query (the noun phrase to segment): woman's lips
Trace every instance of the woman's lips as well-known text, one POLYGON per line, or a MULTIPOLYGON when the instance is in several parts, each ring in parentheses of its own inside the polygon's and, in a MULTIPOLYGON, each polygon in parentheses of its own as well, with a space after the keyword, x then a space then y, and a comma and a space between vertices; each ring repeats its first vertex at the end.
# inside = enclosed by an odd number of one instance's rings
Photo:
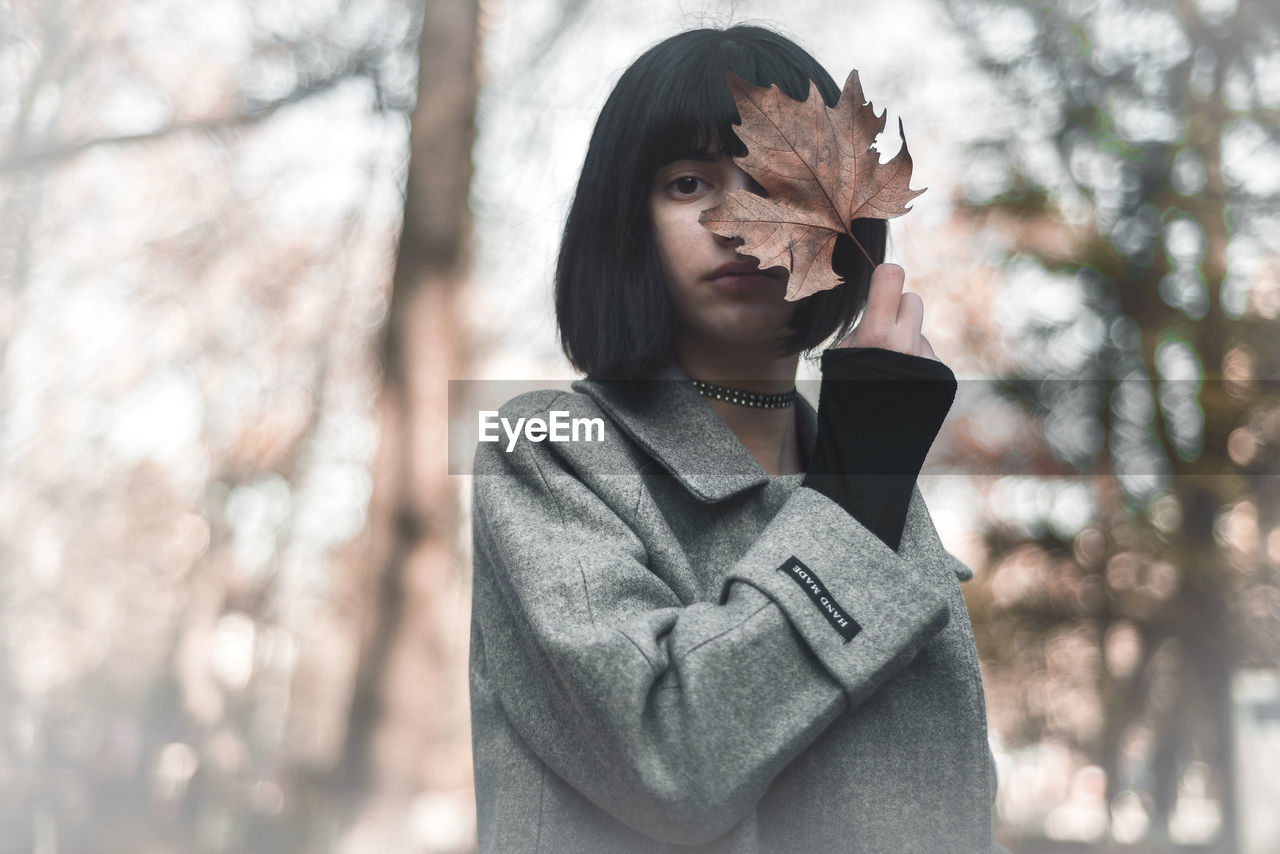
POLYGON ((764 287, 775 287, 781 284, 781 280, 777 276, 768 275, 760 271, 749 273, 734 273, 724 274, 712 277, 710 281, 719 287, 734 290, 746 290, 764 287))
POLYGON ((761 270, 754 262, 734 262, 720 266, 708 277, 711 282, 720 287, 732 290, 744 290, 770 286, 777 286, 785 283, 784 271, 779 267, 770 271, 761 270))

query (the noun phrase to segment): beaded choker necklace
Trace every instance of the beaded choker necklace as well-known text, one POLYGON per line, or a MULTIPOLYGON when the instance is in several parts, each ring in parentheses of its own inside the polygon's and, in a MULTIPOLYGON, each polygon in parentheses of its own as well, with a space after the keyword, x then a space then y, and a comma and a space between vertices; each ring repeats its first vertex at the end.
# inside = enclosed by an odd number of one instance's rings
POLYGON ((711 398, 749 407, 772 409, 784 408, 793 405, 797 393, 795 389, 782 393, 766 394, 741 390, 697 380, 691 380, 694 387, 705 397, 711 398))

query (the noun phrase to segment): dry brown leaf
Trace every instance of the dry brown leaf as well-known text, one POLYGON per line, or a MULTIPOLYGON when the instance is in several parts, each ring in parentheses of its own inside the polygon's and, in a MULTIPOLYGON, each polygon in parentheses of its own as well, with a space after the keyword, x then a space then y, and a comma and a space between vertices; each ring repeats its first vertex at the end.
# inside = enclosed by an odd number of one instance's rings
POLYGON ((873 106, 865 101, 856 69, 850 73, 836 106, 828 109, 812 81, 806 101, 794 101, 775 87, 756 87, 731 74, 728 82, 742 121, 734 130, 748 150, 736 162, 769 193, 766 198, 741 189, 730 192, 721 204, 702 213, 699 221, 715 234, 744 240, 737 252, 758 258, 762 269, 781 266, 790 270, 786 299, 794 301, 842 283, 831 267, 832 248, 840 234, 851 234, 851 221, 860 218, 895 218, 909 211, 907 203, 925 191, 909 189, 912 165, 900 122, 901 150, 884 164, 872 144, 885 125, 886 115, 876 116, 873 106))

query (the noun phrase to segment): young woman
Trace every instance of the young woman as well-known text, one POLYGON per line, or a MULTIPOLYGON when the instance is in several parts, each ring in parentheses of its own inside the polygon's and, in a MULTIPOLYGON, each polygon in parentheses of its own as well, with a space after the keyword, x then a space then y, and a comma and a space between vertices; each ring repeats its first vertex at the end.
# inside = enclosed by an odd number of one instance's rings
MULTIPOLYGON (((796 302, 785 301, 786 270, 766 269, 699 224, 698 215, 735 188, 764 192, 731 158, 741 152, 726 72, 803 100, 813 79, 830 106, 840 93, 832 79, 802 48, 764 28, 683 32, 647 51, 624 73, 599 117, 565 231, 556 280, 556 303, 564 350, 586 377, 570 392, 530 391, 505 404, 506 419, 599 418, 603 440, 479 445, 475 465, 471 695, 480 852, 840 852, 961 854, 992 851, 991 808, 995 787, 977 659, 959 580, 971 572, 942 548, 914 479, 953 400, 956 380, 920 333, 923 306, 895 265, 872 266, 847 237, 837 245, 833 264, 845 284, 796 302), (818 412, 793 391, 798 355, 836 338, 824 355, 818 412)), ((873 259, 883 261, 886 222, 859 219, 854 234, 873 259)))

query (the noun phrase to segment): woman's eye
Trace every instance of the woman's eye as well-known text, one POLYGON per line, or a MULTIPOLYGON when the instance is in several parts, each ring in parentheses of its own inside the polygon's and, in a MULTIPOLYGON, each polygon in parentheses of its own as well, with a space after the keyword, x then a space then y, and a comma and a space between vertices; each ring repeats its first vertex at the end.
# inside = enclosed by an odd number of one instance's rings
POLYGON ((682 195, 693 195, 697 193, 703 183, 702 179, 694 176, 682 176, 674 180, 671 185, 677 194, 682 195))

